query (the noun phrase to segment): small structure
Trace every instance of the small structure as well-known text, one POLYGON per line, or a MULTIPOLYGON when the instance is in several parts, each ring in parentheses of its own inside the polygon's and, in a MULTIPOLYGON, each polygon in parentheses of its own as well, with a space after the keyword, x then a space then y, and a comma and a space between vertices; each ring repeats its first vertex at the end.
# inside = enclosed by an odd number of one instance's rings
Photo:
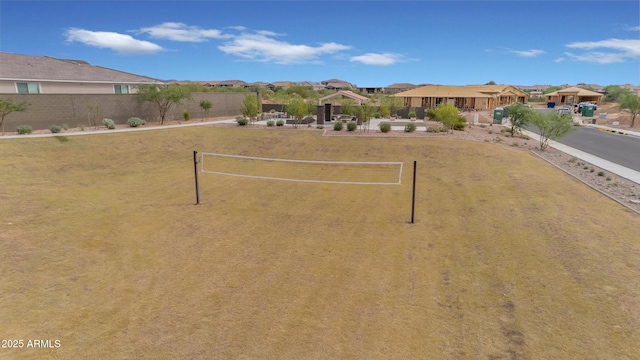
POLYGON ((357 105, 362 105, 362 103, 371 100, 366 97, 352 92, 348 90, 341 90, 337 92, 320 98, 318 99, 318 105, 323 105, 323 103, 331 103, 327 100, 337 97, 341 99, 348 98, 354 100, 357 105))

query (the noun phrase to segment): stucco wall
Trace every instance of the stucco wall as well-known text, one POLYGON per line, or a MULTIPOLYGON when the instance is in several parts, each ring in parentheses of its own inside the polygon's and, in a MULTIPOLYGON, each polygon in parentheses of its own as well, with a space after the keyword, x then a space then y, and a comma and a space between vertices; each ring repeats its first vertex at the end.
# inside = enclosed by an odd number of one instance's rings
MULTIPOLYGON (((35 129, 47 129, 52 125, 59 125, 66 124, 70 127, 76 127, 80 125, 88 126, 88 105, 97 105, 99 109, 99 119, 109 118, 120 124, 126 123, 128 118, 136 116, 149 121, 159 121, 158 109, 151 103, 141 101, 137 95, 105 94, 4 94, 0 97, 12 99, 16 101, 25 101, 31 104, 26 112, 9 114, 5 119, 5 131, 13 132, 18 125, 30 125, 35 129)), ((173 106, 167 116, 168 121, 183 119, 183 110, 189 111, 192 120, 201 120, 202 112, 199 106, 200 101, 208 99, 212 104, 208 117, 228 117, 233 118, 241 113, 240 109, 246 93, 192 93, 192 101, 184 101, 183 105, 173 106)))

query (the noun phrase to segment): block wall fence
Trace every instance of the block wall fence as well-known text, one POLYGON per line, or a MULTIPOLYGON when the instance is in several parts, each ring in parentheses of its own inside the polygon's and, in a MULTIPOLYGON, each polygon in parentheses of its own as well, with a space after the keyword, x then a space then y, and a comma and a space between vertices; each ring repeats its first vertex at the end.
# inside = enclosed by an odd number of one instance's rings
MULTIPOLYGON (((7 98, 17 101, 25 101, 31 104, 26 112, 12 113, 5 118, 5 131, 14 132, 19 125, 31 125, 34 130, 48 129, 53 125, 59 125, 66 124, 70 127, 89 126, 88 116, 89 112, 88 105, 97 105, 99 110, 98 117, 100 127, 102 118, 110 118, 118 124, 125 124, 128 118, 137 117, 150 121, 159 121, 160 119, 157 108, 154 104, 142 101, 134 94, 0 94, 0 98, 7 98)), ((241 105, 247 93, 192 93, 192 100, 185 100, 182 105, 174 105, 167 115, 165 121, 183 120, 183 113, 185 109, 189 112, 191 121, 200 121, 203 116, 199 103, 203 100, 207 100, 213 103, 207 118, 222 117, 234 118, 241 114, 241 105)))

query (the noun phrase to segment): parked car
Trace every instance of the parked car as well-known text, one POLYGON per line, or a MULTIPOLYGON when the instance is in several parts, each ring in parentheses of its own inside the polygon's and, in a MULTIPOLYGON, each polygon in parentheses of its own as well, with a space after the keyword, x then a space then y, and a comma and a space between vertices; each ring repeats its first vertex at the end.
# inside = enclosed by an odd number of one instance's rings
POLYGON ((577 104, 574 104, 574 113, 581 113, 583 105, 592 105, 594 108, 594 110, 597 110, 597 104, 589 102, 581 102, 577 104))

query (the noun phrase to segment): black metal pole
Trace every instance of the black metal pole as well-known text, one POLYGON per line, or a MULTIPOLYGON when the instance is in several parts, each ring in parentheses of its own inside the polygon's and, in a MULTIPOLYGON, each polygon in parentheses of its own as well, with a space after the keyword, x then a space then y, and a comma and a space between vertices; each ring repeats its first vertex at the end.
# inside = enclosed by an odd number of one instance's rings
POLYGON ((413 175, 413 180, 412 199, 411 222, 412 224, 414 223, 415 207, 416 184, 416 175, 417 161, 414 160, 413 175))
POLYGON ((199 205, 200 203, 199 191, 198 174, 198 167, 197 169, 198 162, 197 155, 197 151, 195 151, 193 152, 194 158, 194 166, 195 180, 196 200, 196 205, 199 205))

